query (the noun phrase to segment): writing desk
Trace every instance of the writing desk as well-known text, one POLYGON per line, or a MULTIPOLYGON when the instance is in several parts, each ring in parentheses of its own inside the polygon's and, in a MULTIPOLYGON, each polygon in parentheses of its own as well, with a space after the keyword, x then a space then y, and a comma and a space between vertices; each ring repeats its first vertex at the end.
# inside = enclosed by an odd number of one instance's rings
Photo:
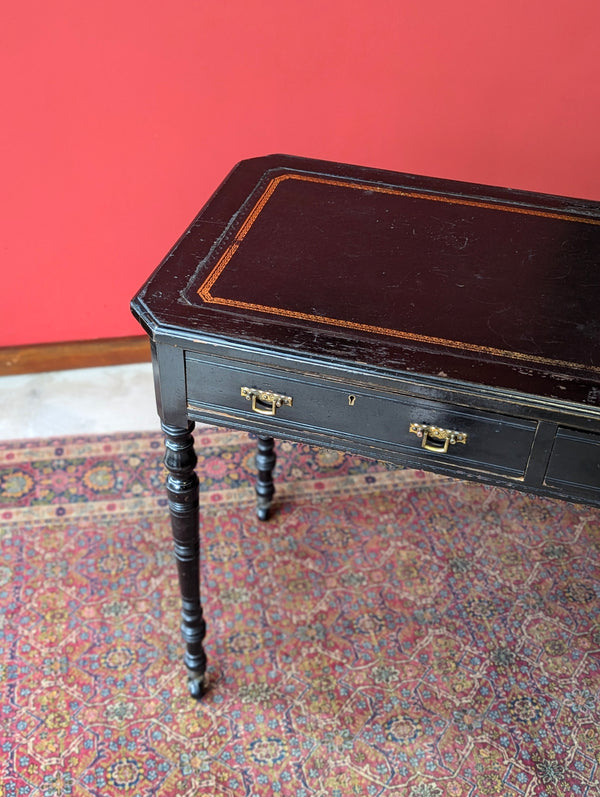
POLYGON ((151 338, 158 410, 166 437, 167 488, 182 599, 182 627, 191 694, 200 697, 205 687, 204 621, 200 602, 198 492, 192 431, 196 420, 242 429, 258 435, 258 513, 265 520, 273 493, 274 436, 319 445, 418 468, 600 507, 600 203, 428 178, 288 156, 271 156, 241 162, 229 175, 132 302, 132 310, 151 338))

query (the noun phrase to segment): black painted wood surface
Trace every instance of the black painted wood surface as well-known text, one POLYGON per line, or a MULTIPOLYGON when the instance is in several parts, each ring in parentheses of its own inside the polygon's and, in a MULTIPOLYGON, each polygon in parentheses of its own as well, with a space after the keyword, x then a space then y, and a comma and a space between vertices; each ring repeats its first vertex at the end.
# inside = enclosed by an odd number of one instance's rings
POLYGON ((197 462, 192 435, 194 424, 190 423, 186 428, 178 428, 163 424, 166 447, 164 462, 168 471, 167 492, 182 604, 181 617, 181 632, 186 645, 185 662, 188 672, 188 683, 191 696, 201 698, 205 691, 206 656, 203 645, 206 628, 201 604, 199 564, 200 558, 199 523, 199 481, 194 469, 197 462))

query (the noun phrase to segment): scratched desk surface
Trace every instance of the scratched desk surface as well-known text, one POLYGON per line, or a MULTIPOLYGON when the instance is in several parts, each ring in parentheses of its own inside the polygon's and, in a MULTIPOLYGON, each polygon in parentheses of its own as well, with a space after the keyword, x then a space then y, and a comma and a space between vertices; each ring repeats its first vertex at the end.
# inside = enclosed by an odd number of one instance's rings
POLYGON ((585 201, 413 176, 283 156, 244 161, 231 174, 148 283, 143 296, 148 308, 168 327, 190 329, 223 338, 243 324, 248 341, 289 350, 422 373, 443 373, 453 378, 594 404, 600 395, 600 205, 585 201))

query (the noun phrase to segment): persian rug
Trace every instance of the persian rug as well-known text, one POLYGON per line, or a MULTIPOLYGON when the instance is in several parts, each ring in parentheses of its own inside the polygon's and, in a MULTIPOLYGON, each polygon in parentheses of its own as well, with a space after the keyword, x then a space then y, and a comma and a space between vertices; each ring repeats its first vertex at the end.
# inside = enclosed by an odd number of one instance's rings
POLYGON ((37 797, 108 795, 179 797, 351 797, 600 796, 600 511, 456 481, 288 443, 278 444, 277 493, 273 518, 262 524, 254 513, 254 442, 242 433, 204 428, 197 431, 201 496, 204 601, 208 625, 209 693, 199 704, 188 697, 181 657, 178 593, 163 486, 162 441, 156 433, 7 443, 0 446, 0 712, 0 796, 37 797))

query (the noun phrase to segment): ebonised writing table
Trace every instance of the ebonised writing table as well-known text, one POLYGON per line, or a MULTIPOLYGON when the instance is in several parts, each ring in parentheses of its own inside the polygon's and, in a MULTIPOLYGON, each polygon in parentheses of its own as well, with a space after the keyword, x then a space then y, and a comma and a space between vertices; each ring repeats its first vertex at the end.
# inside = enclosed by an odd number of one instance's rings
POLYGON ((166 438, 167 488, 182 599, 182 626, 191 694, 200 697, 205 687, 204 621, 200 602, 198 492, 192 431, 196 420, 254 432, 259 440, 257 492, 259 517, 266 519, 273 492, 274 438, 279 437, 343 450, 395 463, 600 507, 600 203, 455 182, 287 156, 270 156, 243 161, 232 171, 132 302, 132 311, 151 339, 158 409, 166 438))

